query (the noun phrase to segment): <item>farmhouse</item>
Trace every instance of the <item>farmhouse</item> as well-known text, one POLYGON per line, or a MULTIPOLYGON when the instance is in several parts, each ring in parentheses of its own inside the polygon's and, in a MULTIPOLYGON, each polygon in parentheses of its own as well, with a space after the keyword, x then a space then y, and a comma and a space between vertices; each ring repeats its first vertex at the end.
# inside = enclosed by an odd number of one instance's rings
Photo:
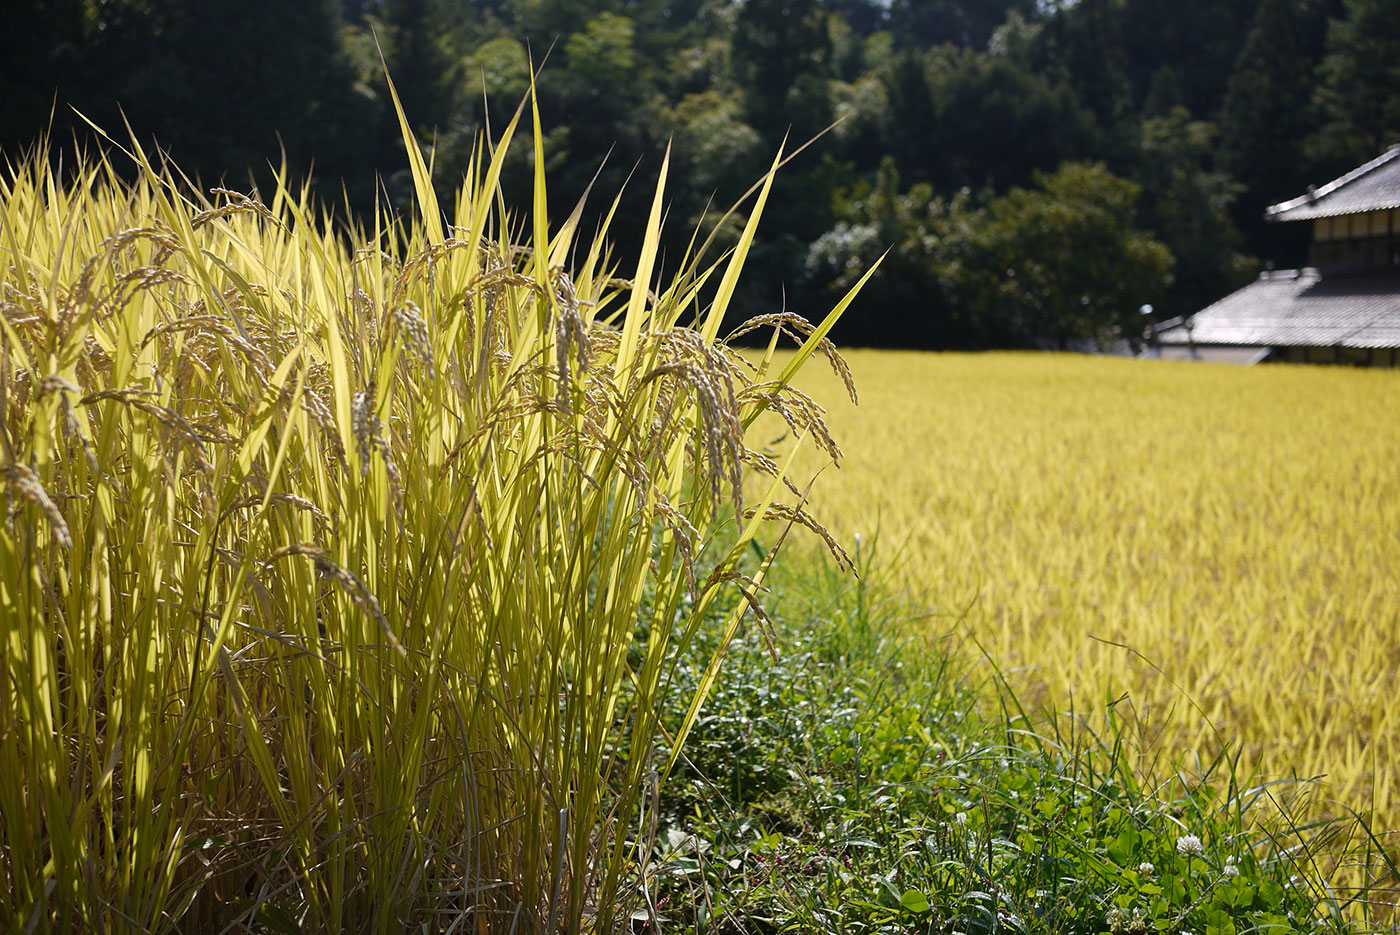
POLYGON ((1265 218, 1278 222, 1311 221, 1313 228, 1307 269, 1263 272, 1256 281, 1187 318, 1161 324, 1152 338, 1161 356, 1228 360, 1336 363, 1366 366, 1400 367, 1400 148, 1398 144, 1381 156, 1302 196, 1268 207, 1265 218))

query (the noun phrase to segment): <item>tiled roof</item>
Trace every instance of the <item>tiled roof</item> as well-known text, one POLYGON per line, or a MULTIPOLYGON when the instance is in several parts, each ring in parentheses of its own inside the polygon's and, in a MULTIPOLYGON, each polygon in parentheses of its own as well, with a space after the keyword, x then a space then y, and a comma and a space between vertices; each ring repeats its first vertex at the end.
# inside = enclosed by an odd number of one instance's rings
POLYGON ((1400 208, 1400 144, 1390 148, 1386 153, 1346 174, 1297 198, 1268 207, 1265 212, 1266 219, 1278 221, 1302 220, 1336 216, 1383 209, 1400 208))
POLYGON ((1158 340, 1164 345, 1196 344, 1246 346, 1338 346, 1362 348, 1400 348, 1400 273, 1336 274, 1324 278, 1314 269, 1263 273, 1258 280, 1195 314, 1189 333, 1184 323, 1159 331, 1158 340))

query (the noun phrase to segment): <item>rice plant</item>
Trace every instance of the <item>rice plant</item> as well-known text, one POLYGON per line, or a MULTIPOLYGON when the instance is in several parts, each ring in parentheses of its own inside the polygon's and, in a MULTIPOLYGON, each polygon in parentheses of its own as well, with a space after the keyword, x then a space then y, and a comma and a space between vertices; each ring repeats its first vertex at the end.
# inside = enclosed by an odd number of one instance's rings
MULTIPOLYGON (((1114 698, 1140 775, 1199 775, 1224 752, 1242 779, 1287 780, 1266 792, 1299 826, 1314 818, 1364 816, 1389 858, 1357 827, 1358 845, 1372 853, 1356 884, 1392 878, 1400 826, 1400 720, 1393 715, 1396 674, 1400 669, 1395 570, 1400 559, 1400 438, 1392 416, 1400 405, 1400 374, 1286 365, 1245 368, 1042 354, 940 355, 859 351, 846 355, 862 391, 861 408, 834 404, 825 421, 844 441, 849 457, 813 485, 827 524, 845 541, 876 536, 917 597, 963 625, 1003 668, 1028 707, 1083 711, 1114 698)), ((840 384, 813 371, 801 384, 821 396, 840 384)), ((1314 828, 1315 834, 1336 834, 1347 824, 1314 828)))
POLYGON ((774 175, 757 184, 738 246, 707 266, 699 244, 664 281, 658 258, 667 171, 663 166, 636 264, 614 262, 603 230, 589 242, 577 237, 582 205, 552 229, 538 109, 523 106, 495 141, 482 140, 453 205, 439 206, 426 160, 401 119, 420 210, 408 221, 385 213, 343 229, 283 174, 268 199, 220 188, 206 193, 134 143, 85 158, 60 180, 40 150, 0 177, 0 450, 9 500, 0 533, 0 778, 0 918, 24 931, 612 931, 641 898, 641 833, 666 774, 649 757, 659 736, 679 750, 743 615, 752 613, 777 547, 743 567, 763 523, 816 525, 782 466, 749 448, 745 430, 763 411, 777 410, 806 444, 837 454, 815 405, 790 385, 803 361, 820 350, 841 366, 824 337, 854 291, 819 325, 770 320, 804 330, 802 349, 782 367, 744 361, 718 337, 774 175), (673 690, 668 662, 705 627, 717 627, 709 666, 671 722, 659 718, 673 690), (509 211, 497 181, 521 122, 534 124, 533 204, 509 211), (742 481, 757 471, 763 491, 746 500, 742 481))

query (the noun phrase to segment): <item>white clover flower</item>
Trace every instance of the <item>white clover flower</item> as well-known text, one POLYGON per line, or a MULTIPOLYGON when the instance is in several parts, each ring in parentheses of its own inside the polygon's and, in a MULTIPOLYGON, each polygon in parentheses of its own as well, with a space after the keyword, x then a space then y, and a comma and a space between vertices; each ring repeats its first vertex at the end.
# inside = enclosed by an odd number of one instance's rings
POLYGON ((1176 847, 1178 854, 1189 857, 1192 856, 1200 856, 1204 854, 1204 849, 1201 841, 1199 837, 1195 835, 1183 835, 1176 840, 1176 847))
POLYGON ((965 825, 967 821, 967 812, 958 812, 955 816, 955 820, 958 825, 965 825))
POLYGON ((1226 864, 1222 869, 1223 876, 1227 878, 1233 878, 1239 876, 1239 871, 1237 867, 1231 864, 1226 864))
POLYGON ((1131 914, 1115 906, 1109 908, 1106 913, 1105 920, 1111 932, 1116 933, 1130 933, 1145 932, 1148 928, 1146 919, 1140 907, 1132 907, 1131 914))
POLYGON ((1149 862, 1143 862, 1138 865, 1138 872, 1145 877, 1152 877, 1155 873, 1155 866, 1149 862))

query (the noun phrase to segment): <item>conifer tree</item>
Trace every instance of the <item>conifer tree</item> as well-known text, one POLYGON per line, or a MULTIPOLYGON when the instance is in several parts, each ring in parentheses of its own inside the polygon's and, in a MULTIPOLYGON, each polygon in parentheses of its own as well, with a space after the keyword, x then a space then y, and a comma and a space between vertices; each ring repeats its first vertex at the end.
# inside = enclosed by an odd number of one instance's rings
POLYGON ((79 0, 8 0, 0 6, 0 143, 8 147, 28 145, 45 127, 52 112, 60 128, 67 123, 66 105, 72 94, 80 92, 73 69, 85 35, 85 4, 79 0))
POLYGON ((1321 83, 1316 100, 1329 118, 1315 140, 1315 152, 1340 164, 1373 158, 1389 145, 1400 141, 1400 0, 1347 0, 1345 18, 1332 21, 1327 36, 1327 55, 1320 68, 1321 83))
POLYGON ((1237 223, 1267 258, 1289 266, 1302 259, 1294 231, 1280 229, 1262 220, 1265 206, 1300 194, 1317 176, 1305 157, 1305 143, 1317 124, 1311 101, 1314 85, 1311 71, 1322 51, 1318 31, 1322 18, 1302 0, 1262 0, 1231 76, 1219 119, 1221 166, 1239 181, 1243 189, 1233 212, 1237 223))
MULTIPOLYGON (((386 23, 389 29, 391 48, 388 64, 397 92, 407 114, 414 125, 429 131, 446 123, 452 115, 455 69, 451 53, 444 42, 448 32, 439 0, 393 0, 388 4, 386 23)), ((392 135, 398 136, 398 129, 395 124, 392 135)))
POLYGON ((830 56, 829 41, 822 10, 817 0, 744 0, 732 41, 735 69, 744 89, 748 120, 775 146, 791 128, 794 136, 804 141, 823 129, 830 120, 830 100, 826 80, 830 56))
POLYGON ((353 74, 342 40, 339 5, 333 0, 288 3, 281 0, 217 0, 196 4, 172 0, 112 0, 101 5, 96 40, 87 57, 94 74, 107 79, 94 93, 98 100, 94 115, 115 131, 125 118, 146 141, 154 138, 171 151, 183 169, 201 174, 207 181, 261 170, 283 150, 297 172, 313 166, 330 178, 344 177, 365 154, 352 141, 363 129, 370 114, 353 92, 353 74))

